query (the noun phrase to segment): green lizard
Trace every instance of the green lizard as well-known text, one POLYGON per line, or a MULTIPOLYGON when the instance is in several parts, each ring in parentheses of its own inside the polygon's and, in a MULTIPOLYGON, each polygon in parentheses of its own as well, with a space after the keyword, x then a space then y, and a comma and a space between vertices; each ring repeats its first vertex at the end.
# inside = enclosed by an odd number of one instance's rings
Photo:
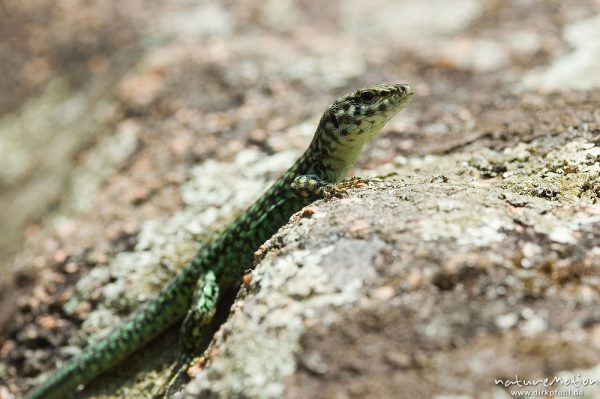
POLYGON ((55 372, 41 385, 27 394, 26 399, 56 399, 64 397, 80 385, 88 382, 123 360, 171 326, 182 320, 182 343, 185 350, 192 351, 202 328, 210 323, 215 313, 219 293, 239 284, 243 273, 252 267, 254 251, 288 221, 289 217, 317 198, 334 195, 341 188, 337 185, 354 165, 364 146, 379 130, 411 100, 414 91, 407 84, 379 84, 360 89, 337 99, 323 114, 313 139, 305 153, 252 205, 234 221, 202 247, 190 264, 177 275, 154 299, 139 310, 123 325, 119 327, 98 343, 86 349, 55 372))

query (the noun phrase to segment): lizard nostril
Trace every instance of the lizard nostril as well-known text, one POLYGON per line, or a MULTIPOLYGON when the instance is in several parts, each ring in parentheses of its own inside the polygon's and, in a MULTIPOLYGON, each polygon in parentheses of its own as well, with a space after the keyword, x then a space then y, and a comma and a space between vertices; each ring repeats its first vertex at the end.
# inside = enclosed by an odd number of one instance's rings
POLYGON ((396 84, 395 86, 399 93, 403 94, 405 93, 413 95, 413 91, 411 87, 407 84, 396 84))

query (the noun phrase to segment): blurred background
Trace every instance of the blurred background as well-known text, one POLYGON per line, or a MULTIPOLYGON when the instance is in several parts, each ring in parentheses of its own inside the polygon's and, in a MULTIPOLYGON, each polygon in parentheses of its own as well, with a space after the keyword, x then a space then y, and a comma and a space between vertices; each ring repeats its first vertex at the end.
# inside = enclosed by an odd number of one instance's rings
POLYGON ((147 129, 160 131, 162 144, 191 140, 181 145, 184 158, 200 158, 211 151, 199 140, 221 130, 242 140, 260 141, 308 117, 316 118, 332 97, 365 84, 381 81, 410 81, 419 93, 410 111, 414 121, 428 101, 442 102, 444 107, 430 108, 438 117, 418 129, 418 136, 433 135, 436 143, 416 143, 409 133, 417 134, 417 125, 405 129, 409 135, 394 140, 393 150, 427 153, 442 140, 456 140, 458 136, 444 137, 450 127, 464 135, 468 111, 461 112, 461 101, 526 87, 583 88, 599 84, 598 62, 600 55, 598 1, 469 0, 389 1, 325 1, 277 0, 244 2, 170 1, 14 1, 0 1, 0 56, 3 72, 0 76, 0 261, 5 272, 17 248, 41 227, 39 221, 51 212, 65 216, 88 211, 96 191, 146 140, 147 129), (178 130, 193 130, 196 139, 178 137, 178 130), (182 118, 194 118, 194 126, 183 126, 182 118))
MULTIPOLYGON (((396 164, 404 157, 445 153, 475 140, 526 140, 540 134, 539 125, 549 131, 571 123, 568 116, 551 114, 560 104, 545 106, 559 91, 563 102, 581 101, 583 93, 600 86, 600 0, 523 0, 330 0, 162 1, 0 0, 0 289, 0 333, 15 323, 16 312, 39 278, 58 286, 69 285, 83 270, 108 261, 114 253, 129 248, 142 221, 170 214, 183 206, 179 186, 188 180, 193 166, 208 159, 230 162, 243 149, 252 148, 268 154, 289 150, 301 151, 308 144, 321 113, 335 97, 364 85, 383 81, 411 83, 417 93, 411 105, 368 150, 359 167, 364 171, 396 164), (530 107, 514 108, 524 98, 530 107)), ((43 302, 48 292, 37 290, 32 299, 43 302)))

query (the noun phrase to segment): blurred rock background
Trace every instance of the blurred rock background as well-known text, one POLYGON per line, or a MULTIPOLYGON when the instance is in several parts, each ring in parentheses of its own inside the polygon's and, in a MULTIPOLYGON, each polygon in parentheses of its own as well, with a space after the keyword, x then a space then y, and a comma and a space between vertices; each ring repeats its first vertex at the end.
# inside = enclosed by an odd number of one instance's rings
MULTIPOLYGON (((339 366, 343 371, 328 375, 313 357, 284 364, 299 372, 277 374, 268 394, 240 388, 249 397, 433 397, 443 393, 477 396, 485 387, 496 388, 489 379, 479 385, 476 365, 464 370, 462 384, 440 383, 443 368, 426 361, 428 352, 469 345, 477 332, 468 331, 474 313, 492 315, 479 334, 491 340, 503 331, 529 336, 539 332, 540 341, 528 341, 526 375, 551 373, 598 363, 598 319, 594 309, 600 288, 596 276, 600 262, 598 242, 598 136, 600 131, 600 3, 597 0, 316 1, 307 0, 89 2, 80 0, 0 0, 0 398, 18 397, 46 371, 76 351, 92 334, 100 335, 153 294, 194 255, 198 245, 260 193, 308 144, 321 113, 337 95, 379 81, 408 81, 418 94, 408 108, 370 145, 354 173, 368 177, 394 172, 402 179, 390 188, 405 192, 416 181, 422 188, 449 178, 456 189, 511 215, 514 209, 528 206, 536 214, 510 225, 504 215, 478 221, 490 229, 454 229, 459 220, 473 221, 454 201, 408 210, 424 223, 434 216, 452 215, 423 231, 424 253, 439 248, 440 240, 450 240, 447 257, 437 258, 406 275, 399 272, 408 240, 395 229, 419 230, 409 221, 389 215, 389 224, 379 227, 390 238, 368 246, 377 255, 381 249, 400 245, 378 273, 388 277, 352 294, 390 302, 406 290, 419 292, 428 280, 436 290, 434 295, 451 295, 462 267, 452 265, 468 263, 478 271, 478 259, 504 254, 485 268, 518 265, 515 279, 491 272, 474 286, 509 284, 517 293, 494 312, 482 304, 471 316, 453 322, 463 327, 455 341, 426 345, 416 354, 407 350, 381 361, 388 366, 340 366, 347 359, 329 358, 330 371, 339 366), (560 293, 561 318, 523 310, 560 293), (420 375, 439 382, 432 390, 420 392, 418 378, 405 369, 438 370, 420 375), (569 320, 574 309, 580 310, 569 334, 548 319, 569 320), (542 360, 562 344, 564 351, 553 361, 542 360), (492 199, 503 195, 511 205, 510 212, 492 199), (552 330, 555 345, 539 349, 552 330), (492 198, 469 185, 490 187, 492 198), (449 227, 433 235, 433 227, 449 227), (413 281, 408 289, 397 281, 413 281), (395 387, 411 387, 402 395, 395 387)), ((99 382, 93 395, 152 391, 155 371, 169 365, 159 342, 147 356, 159 358, 140 367, 149 376, 131 388, 131 375, 99 382)), ((327 358, 316 339, 336 327, 317 323, 312 334, 299 333, 291 341, 303 340, 290 354, 308 352, 327 358)), ((358 316, 359 330, 394 331, 407 323, 403 318, 366 322, 358 316)), ((348 228, 372 240, 375 215, 366 214, 348 228)), ((221 398, 240 393, 223 381, 211 381, 221 398)), ((487 372, 498 376, 524 363, 511 346, 516 362, 487 372)), ((383 353, 401 338, 373 335, 383 353)), ((331 346, 346 354, 357 338, 336 340, 331 346)), ((334 218, 322 235, 345 234, 334 218)), ((208 395, 206 386, 190 386, 188 395, 208 395)), ((464 352, 445 364, 470 364, 464 352)), ((419 194, 403 201, 424 201, 419 194)), ((229 378, 243 380, 229 369, 229 378)))

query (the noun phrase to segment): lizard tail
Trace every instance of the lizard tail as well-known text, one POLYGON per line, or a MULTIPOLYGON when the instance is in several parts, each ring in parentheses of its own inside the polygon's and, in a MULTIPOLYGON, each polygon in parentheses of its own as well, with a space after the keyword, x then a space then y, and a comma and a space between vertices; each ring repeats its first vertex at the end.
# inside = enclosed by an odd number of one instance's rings
POLYGON ((126 323, 112 332, 98 343, 84 350, 81 354, 70 360, 43 383, 28 393, 24 399, 61 399, 80 385, 88 382, 130 356, 133 352, 153 339, 162 332, 183 318, 189 305, 189 293, 181 291, 181 280, 186 278, 187 273, 183 272, 170 283, 159 295, 155 300, 148 304, 138 312, 126 323), (178 287, 179 291, 171 288, 178 287))

